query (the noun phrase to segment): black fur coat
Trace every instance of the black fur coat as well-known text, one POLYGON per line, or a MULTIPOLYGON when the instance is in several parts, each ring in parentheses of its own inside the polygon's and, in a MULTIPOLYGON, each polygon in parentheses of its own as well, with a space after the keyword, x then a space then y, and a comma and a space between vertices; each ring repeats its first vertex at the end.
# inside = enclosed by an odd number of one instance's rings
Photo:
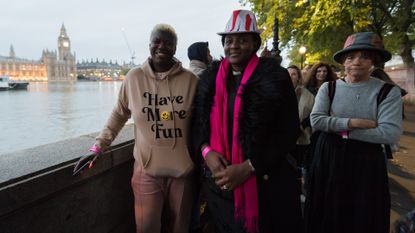
MULTIPOLYGON (((250 159, 256 171, 259 214, 259 225, 261 233, 276 232, 288 232, 295 233, 300 232, 301 224, 300 183, 297 177, 296 169, 288 161, 286 156, 295 146, 297 138, 300 133, 297 101, 293 86, 287 70, 277 65, 275 60, 271 59, 261 58, 259 63, 251 77, 245 86, 242 98, 242 111, 240 115, 238 138, 242 146, 244 157, 250 159)), ((204 143, 209 143, 210 125, 210 116, 215 90, 216 75, 219 67, 219 63, 215 63, 200 76, 196 97, 192 136, 194 147, 200 166, 203 160, 200 151, 200 146, 204 143)))
MULTIPOLYGON (((260 61, 252 76, 244 88, 242 99, 242 113, 240 117, 239 130, 239 140, 242 146, 245 158, 250 158, 256 170, 257 175, 263 175, 267 174, 285 159, 285 155, 294 148, 299 132, 299 127, 298 110, 296 96, 288 72, 284 68, 277 66, 274 59, 260 58, 260 61)), ((212 66, 201 75, 197 91, 193 135, 197 152, 202 144, 209 141, 210 123, 210 114, 215 92, 215 86, 216 76, 220 63, 216 62, 212 66)))

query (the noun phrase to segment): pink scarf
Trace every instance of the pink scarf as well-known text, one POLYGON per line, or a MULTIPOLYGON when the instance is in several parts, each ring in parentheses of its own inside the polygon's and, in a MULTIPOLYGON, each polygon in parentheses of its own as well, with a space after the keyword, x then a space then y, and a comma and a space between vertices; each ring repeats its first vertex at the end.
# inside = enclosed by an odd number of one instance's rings
MULTIPOLYGON (((216 90, 214 98, 210 120, 211 125, 210 130, 210 144, 212 149, 225 156, 225 158, 233 164, 239 164, 244 162, 242 148, 238 141, 238 129, 239 118, 242 108, 241 96, 243 91, 242 88, 247 82, 251 76, 259 62, 259 58, 253 54, 243 74, 242 80, 238 88, 234 104, 233 123, 232 150, 232 155, 230 151, 228 139, 228 123, 227 119, 228 109, 228 95, 226 87, 226 82, 230 69, 230 64, 226 58, 221 62, 219 70, 216 77, 216 90)), ((250 177, 242 184, 234 190, 234 206, 235 210, 234 215, 235 219, 242 219, 245 227, 248 233, 253 233, 258 232, 258 201, 256 179, 254 175, 250 177)))

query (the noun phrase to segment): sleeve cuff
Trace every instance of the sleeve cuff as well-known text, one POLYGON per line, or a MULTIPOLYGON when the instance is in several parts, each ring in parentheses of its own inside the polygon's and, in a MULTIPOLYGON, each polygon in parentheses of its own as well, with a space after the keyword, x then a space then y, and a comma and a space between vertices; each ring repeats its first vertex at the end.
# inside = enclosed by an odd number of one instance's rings
POLYGON ((344 131, 351 130, 348 128, 348 124, 349 118, 339 118, 337 124, 337 128, 338 126, 339 131, 344 131))

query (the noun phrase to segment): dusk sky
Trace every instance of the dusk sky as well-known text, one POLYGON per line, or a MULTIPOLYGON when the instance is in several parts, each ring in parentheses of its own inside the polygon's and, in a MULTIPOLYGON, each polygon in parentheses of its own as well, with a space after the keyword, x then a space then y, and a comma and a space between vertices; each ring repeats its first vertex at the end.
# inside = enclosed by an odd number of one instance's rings
POLYGON ((212 55, 217 58, 224 53, 219 37, 216 33, 222 31, 233 10, 238 9, 248 9, 248 7, 241 6, 237 0, 178 0, 172 1, 152 0, 148 1, 132 0, 73 0, 69 1, 57 0, 0 0, 1 11, 0 20, 1 35, 0 40, 0 55, 8 57, 10 45, 13 45, 17 57, 39 60, 43 49, 57 50, 57 39, 63 22, 71 41, 71 48, 79 62, 85 59, 111 60, 120 62, 124 61, 129 62, 131 56, 123 36, 123 27, 130 46, 136 55, 135 64, 142 63, 149 55, 148 45, 149 41, 149 35, 154 25, 160 23, 168 23, 176 29, 178 36, 178 46, 176 55, 187 67, 188 63, 187 54, 187 47, 195 41, 208 41, 212 55))

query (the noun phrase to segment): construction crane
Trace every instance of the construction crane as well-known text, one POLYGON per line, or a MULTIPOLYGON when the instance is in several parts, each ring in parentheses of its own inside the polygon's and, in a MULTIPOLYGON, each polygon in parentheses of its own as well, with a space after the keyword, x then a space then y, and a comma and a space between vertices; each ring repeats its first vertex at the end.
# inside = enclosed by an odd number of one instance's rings
POLYGON ((121 28, 121 30, 123 34, 124 39, 129 50, 131 56, 130 60, 131 58, 130 64, 131 68, 135 65, 134 61, 135 57, 135 52, 133 51, 132 50, 130 46, 126 35, 125 30, 124 28, 121 28))

